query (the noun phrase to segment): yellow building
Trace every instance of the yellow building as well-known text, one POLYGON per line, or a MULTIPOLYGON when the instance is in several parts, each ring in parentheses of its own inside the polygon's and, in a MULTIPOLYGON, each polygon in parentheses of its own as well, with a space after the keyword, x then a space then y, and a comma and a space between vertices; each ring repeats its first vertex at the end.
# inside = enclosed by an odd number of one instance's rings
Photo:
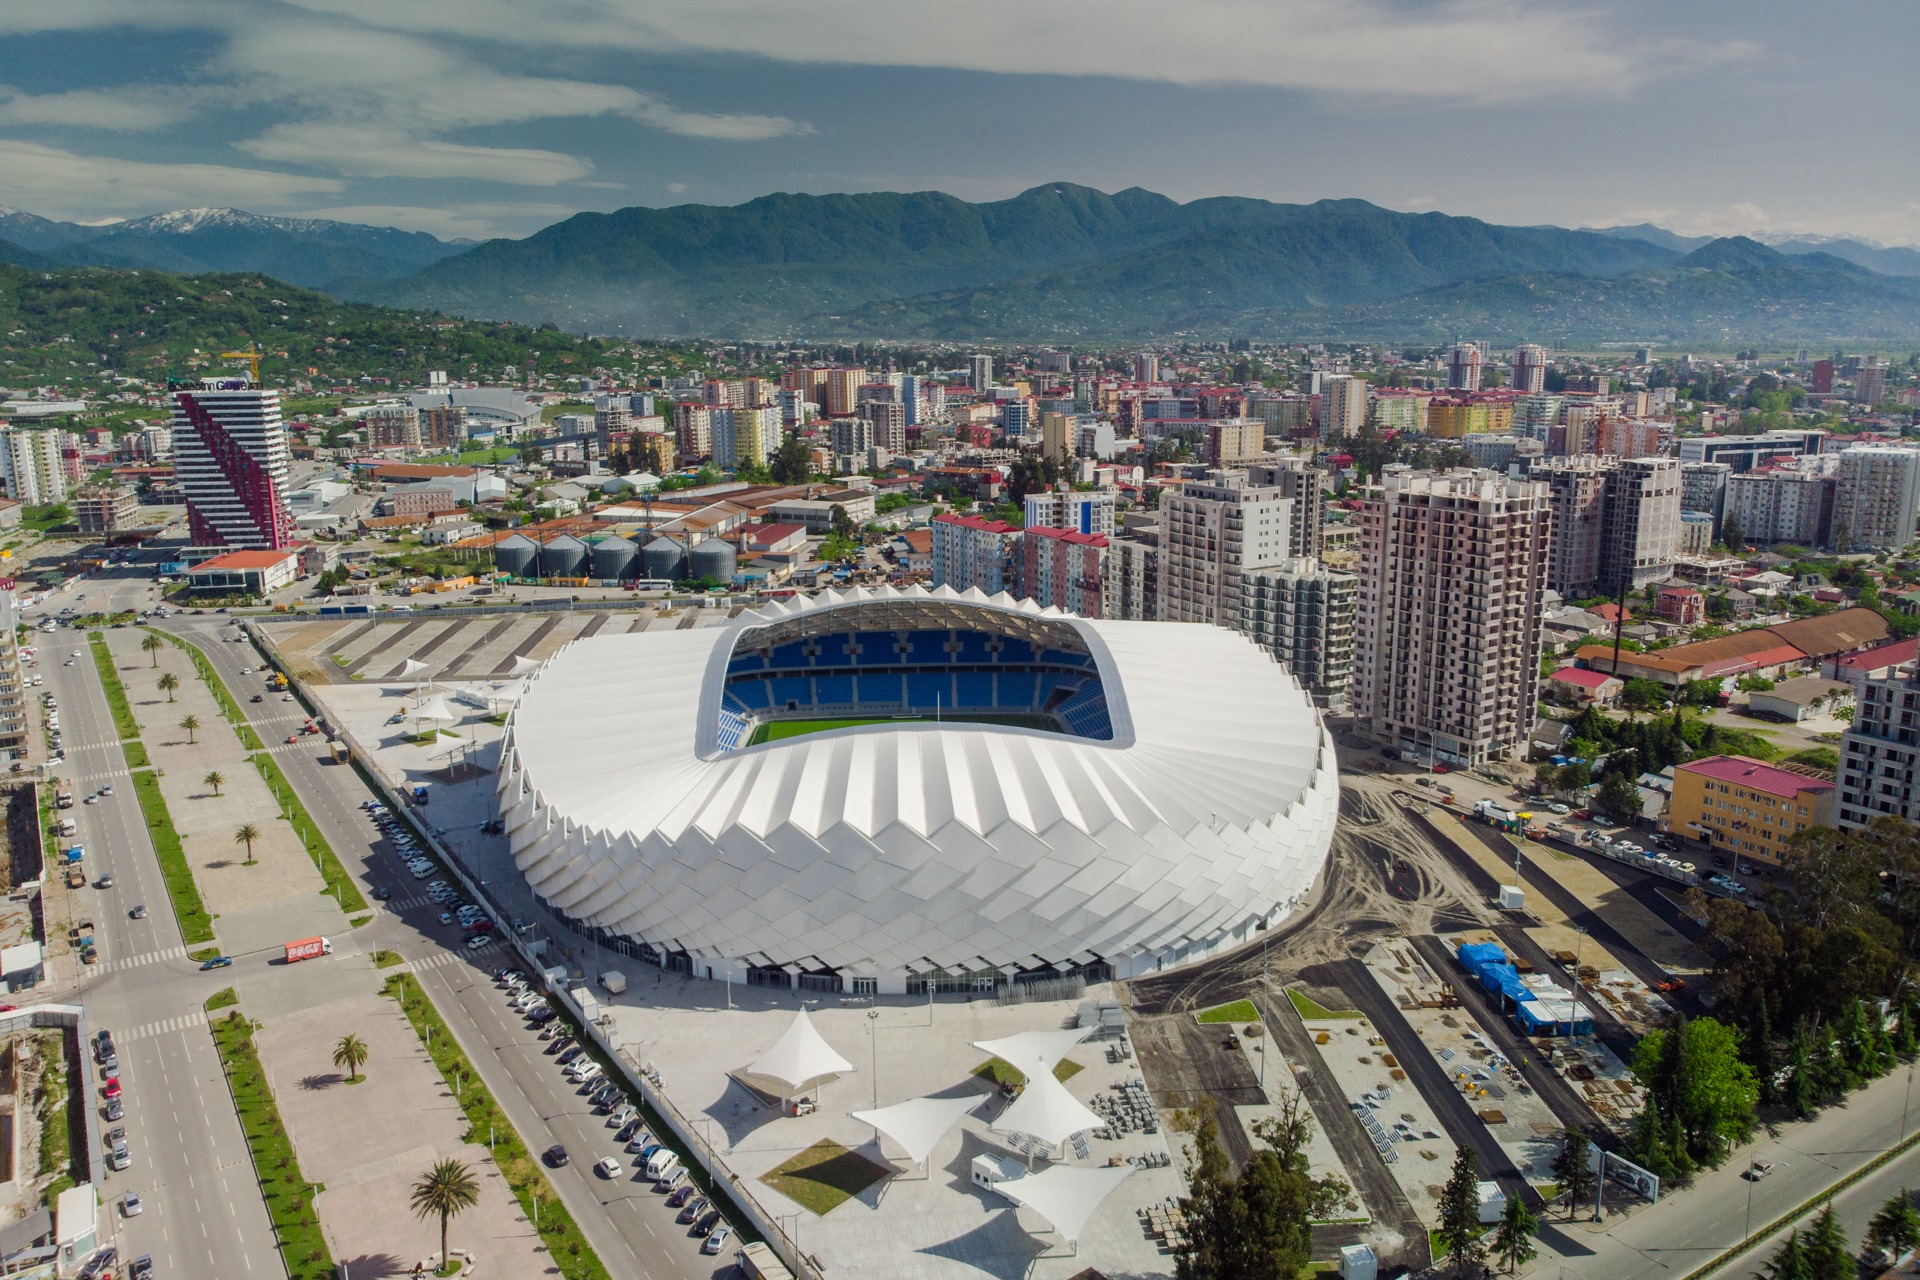
POLYGON ((1454 398, 1436 396, 1427 405, 1427 435, 1438 438, 1459 438, 1467 434, 1505 434, 1511 431, 1514 408, 1509 401, 1454 398))
POLYGON ((1835 784, 1741 756, 1714 756, 1676 766, 1668 825, 1673 832, 1705 842, 1710 848, 1776 866, 1794 835, 1809 828, 1835 825, 1837 793, 1835 784))

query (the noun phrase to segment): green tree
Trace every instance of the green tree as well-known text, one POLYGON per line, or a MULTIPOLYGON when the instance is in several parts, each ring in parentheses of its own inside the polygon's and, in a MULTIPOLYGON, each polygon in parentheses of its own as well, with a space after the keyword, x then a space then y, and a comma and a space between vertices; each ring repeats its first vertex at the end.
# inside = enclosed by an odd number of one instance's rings
POLYGON ((856 525, 843 505, 836 504, 831 509, 830 517, 831 531, 836 538, 851 539, 857 535, 856 525))
POLYGON ((1595 1174, 1589 1166, 1591 1155, 1591 1143, 1585 1132, 1576 1128, 1568 1128, 1563 1131, 1562 1147, 1553 1163, 1552 1172, 1567 1200, 1567 1215, 1569 1219, 1576 1215, 1594 1188, 1595 1174))
POLYGON ((1904 1188, 1899 1194, 1885 1202, 1869 1222, 1862 1249, 1862 1264, 1873 1266, 1880 1262, 1893 1262, 1920 1244, 1920 1212, 1916 1212, 1910 1192, 1904 1188))
POLYGON ((1452 1274, 1457 1277, 1477 1273, 1484 1256, 1484 1249, 1477 1233, 1480 1227, 1478 1185, 1480 1181, 1476 1155, 1471 1149, 1458 1146, 1450 1177, 1440 1193, 1438 1235, 1445 1245, 1452 1274))
POLYGON ((253 843, 262 836, 259 828, 255 824, 247 823, 236 829, 233 836, 233 844, 243 844, 246 849, 246 865, 253 865, 256 861, 253 855, 253 843))
POLYGON ((1789 1234, 1766 1264, 1766 1280, 1810 1280, 1806 1245, 1796 1230, 1789 1234))
POLYGON ((1538 1254, 1532 1239, 1539 1228, 1539 1221, 1526 1205, 1520 1193, 1516 1191, 1508 1196, 1506 1210, 1492 1235, 1490 1252, 1503 1262, 1509 1275, 1513 1274, 1519 1265, 1532 1260, 1538 1254))
POLYGON ((1804 1237, 1806 1280, 1857 1280, 1858 1270, 1843 1228, 1829 1201, 1815 1218, 1804 1237))
POLYGON ((1233 1176, 1229 1160, 1219 1146, 1216 1123, 1210 1113, 1202 1113, 1195 1127, 1192 1148, 1187 1160, 1188 1194, 1181 1202, 1188 1221, 1187 1238, 1176 1254, 1176 1276, 1181 1280, 1255 1280, 1297 1276, 1310 1260, 1309 1183, 1303 1171, 1286 1168, 1276 1150, 1258 1150, 1238 1178, 1233 1176))
POLYGON ((1593 807, 1615 823, 1632 824, 1641 817, 1641 798, 1633 776, 1624 770, 1610 769, 1602 778, 1593 799, 1593 807))
POLYGON ((168 702, 172 703, 174 699, 174 692, 181 686, 178 677, 171 672, 161 674, 157 681, 157 688, 167 694, 168 702))
POLYGON ((217 798, 221 793, 221 789, 225 781, 224 775, 216 770, 207 773, 202 779, 203 785, 209 786, 217 798))
POLYGON ((368 1060, 370 1050, 365 1042, 355 1035, 349 1034, 340 1038, 333 1049, 332 1062, 334 1066, 348 1070, 350 1082, 357 1081, 359 1068, 368 1060))
POLYGON ((149 633, 141 640, 140 649, 151 656, 151 667, 157 667, 157 654, 165 647, 165 643, 157 634, 149 633))
POLYGON ((773 480, 781 484, 804 484, 811 476, 811 451, 796 431, 788 433, 770 461, 769 469, 773 480))
POLYGON ((1730 511, 1724 515, 1722 522, 1722 540, 1729 550, 1737 554, 1745 549, 1745 542, 1743 529, 1736 515, 1730 511))
POLYGON ((1640 1041, 1635 1050, 1631 1070, 1649 1094, 1648 1110, 1657 1109, 1670 1127, 1667 1153, 1682 1175, 1693 1165, 1718 1163, 1729 1144, 1745 1137, 1752 1129, 1759 1091, 1751 1067, 1741 1057, 1738 1035, 1715 1018, 1687 1019, 1679 1016, 1671 1027, 1654 1031, 1640 1041))
POLYGON ((195 734, 201 726, 201 722, 196 715, 190 714, 179 723, 179 727, 188 732, 190 744, 195 742, 195 734))
POLYGON ((438 1218, 441 1238, 441 1272, 446 1270, 448 1248, 447 1243, 448 1225, 451 1218, 474 1207, 479 1200, 480 1188, 469 1167, 460 1161, 450 1158, 437 1161, 428 1173, 415 1183, 410 1198, 410 1205, 416 1217, 422 1219, 438 1218))
POLYGON ((1643 678, 1634 678, 1625 682, 1620 699, 1621 707, 1630 710, 1646 711, 1663 707, 1668 699, 1668 689, 1654 680, 1643 678))

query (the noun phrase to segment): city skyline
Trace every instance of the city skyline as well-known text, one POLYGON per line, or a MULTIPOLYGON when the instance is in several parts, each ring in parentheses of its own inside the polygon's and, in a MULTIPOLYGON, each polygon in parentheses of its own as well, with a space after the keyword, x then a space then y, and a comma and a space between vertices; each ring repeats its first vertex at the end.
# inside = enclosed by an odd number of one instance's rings
POLYGON ((1860 166, 1852 144, 1865 121, 1901 118, 1899 59, 1919 18, 1885 4, 1847 4, 1822 14, 1829 32, 1877 32, 1873 39, 1807 39, 1803 11, 1780 6, 1693 5, 1683 30, 1642 0, 1583 5, 1439 4, 1412 15, 1380 3, 1338 6, 1300 0, 1250 11, 1222 0, 1163 11, 1152 6, 877 10, 857 0, 799 10, 746 0, 719 7, 609 0, 528 6, 311 0, 265 5, 205 0, 159 7, 98 0, 79 4, 16 3, 0 16, 0 154, 11 176, 8 203, 45 216, 88 222, 212 205, 405 227, 448 237, 521 236, 579 211, 687 203, 731 204, 773 191, 941 190, 971 200, 1003 198, 1039 183, 1065 179, 1111 190, 1142 184, 1184 201, 1220 193, 1296 202, 1351 196, 1407 211, 1443 210, 1512 225, 1658 224, 1686 234, 1790 232, 1920 242, 1920 183, 1898 166, 1860 166), (1442 136, 1503 165, 1522 155, 1529 180, 1502 184, 1442 136), (1615 171, 1606 200, 1593 200, 1595 165, 1615 171))

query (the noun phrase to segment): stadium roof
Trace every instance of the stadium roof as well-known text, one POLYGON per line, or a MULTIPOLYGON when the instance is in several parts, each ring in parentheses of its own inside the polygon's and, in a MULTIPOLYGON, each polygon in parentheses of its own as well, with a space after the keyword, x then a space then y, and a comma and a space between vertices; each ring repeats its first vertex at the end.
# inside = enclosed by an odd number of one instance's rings
POLYGON ((517 864, 543 900, 577 920, 713 967, 730 961, 900 979, 910 972, 1036 969, 1102 957, 1122 976, 1189 961, 1251 936, 1253 922, 1282 914, 1309 888, 1326 856, 1338 804, 1332 746, 1309 699, 1285 669, 1247 639, 1223 628, 1087 620, 1004 595, 917 588, 854 589, 773 603, 717 627, 598 636, 574 642, 544 664, 515 708, 498 773, 502 809, 517 864), (750 628, 856 628, 893 611, 942 627, 1072 632, 1097 665, 1114 731, 1110 741, 990 723, 865 724, 725 750, 717 730, 729 659, 750 628))

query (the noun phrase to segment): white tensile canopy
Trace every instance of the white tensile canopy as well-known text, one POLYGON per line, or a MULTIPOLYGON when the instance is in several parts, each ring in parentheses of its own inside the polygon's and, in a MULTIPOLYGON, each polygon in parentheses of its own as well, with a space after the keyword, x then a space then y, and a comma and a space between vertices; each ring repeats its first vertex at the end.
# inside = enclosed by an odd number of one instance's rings
POLYGON ((924 1164, 941 1138, 962 1117, 978 1105, 984 1095, 975 1094, 953 1098, 920 1098, 876 1110, 851 1112, 852 1118, 869 1124, 904 1148, 912 1164, 924 1164))
POLYGON ((1013 1065, 1027 1075, 1028 1083, 1020 1095, 991 1126, 995 1130, 1027 1134, 1053 1147, 1064 1143, 1075 1133, 1097 1128, 1105 1122, 1080 1102, 1053 1076, 1051 1064, 1036 1055, 1025 1060, 1011 1060, 1013 1065))
POLYGON ((430 669, 430 664, 410 658, 404 662, 399 674, 403 678, 413 677, 430 669))
POLYGON ((1041 1172, 994 1184, 993 1190, 1015 1203, 1042 1214, 1067 1241, 1076 1243, 1088 1220, 1107 1196, 1134 1171, 1130 1166, 1084 1168, 1057 1164, 1041 1172))
POLYGON ((822 1076, 853 1071, 852 1065, 831 1048, 813 1025, 806 1011, 802 1008, 777 1043, 746 1068, 747 1073, 777 1080, 791 1088, 797 1088, 822 1076))
POLYGON ((1028 1031, 994 1041, 971 1042, 973 1047, 1012 1064, 1033 1062, 1037 1054, 1042 1059, 1048 1073, 1075 1046, 1089 1034, 1091 1030, 1066 1029, 1028 1031))
POLYGON ((542 663, 526 655, 516 655, 513 660, 513 664, 508 673, 509 677, 520 677, 528 675, 539 669, 542 663))
POLYGON ((436 695, 413 710, 410 714, 417 719, 439 721, 453 721, 460 717, 448 704, 443 695, 436 695))

